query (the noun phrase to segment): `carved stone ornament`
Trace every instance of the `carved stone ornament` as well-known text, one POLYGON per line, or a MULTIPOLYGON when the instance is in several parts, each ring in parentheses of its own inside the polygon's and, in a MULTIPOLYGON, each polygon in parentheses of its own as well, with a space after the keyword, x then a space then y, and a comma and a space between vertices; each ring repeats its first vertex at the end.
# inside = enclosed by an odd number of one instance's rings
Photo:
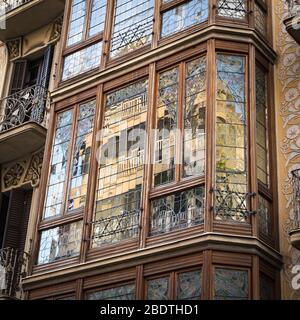
POLYGON ((10 61, 11 60, 15 60, 21 58, 22 54, 22 37, 10 40, 7 41, 6 44, 8 51, 10 61))
POLYGON ((49 42, 57 41, 60 38, 62 29, 63 20, 63 16, 61 16, 54 21, 50 37, 49 42))
POLYGON ((1 192, 5 192, 22 186, 30 184, 34 188, 38 186, 40 179, 43 160, 44 150, 39 150, 39 151, 23 159, 16 161, 18 162, 11 163, 3 167, 2 166, 2 171, 1 192))

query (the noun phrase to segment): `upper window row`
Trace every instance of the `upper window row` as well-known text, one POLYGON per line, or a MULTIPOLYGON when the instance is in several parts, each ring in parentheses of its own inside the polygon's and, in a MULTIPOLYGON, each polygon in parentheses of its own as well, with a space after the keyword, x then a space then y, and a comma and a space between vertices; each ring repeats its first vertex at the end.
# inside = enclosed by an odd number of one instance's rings
MULTIPOLYGON (((108 11, 107 0, 72 0, 72 4, 70 13, 68 31, 66 42, 66 47, 68 52, 65 56, 62 77, 63 81, 96 68, 100 66, 102 46, 102 42, 104 38, 105 22, 112 21, 112 30, 109 36, 111 40, 110 45, 109 54, 112 59, 123 55, 151 43, 153 34, 155 18, 154 13, 154 9, 156 2, 153 0, 115 0, 113 12, 111 17, 108 11), (81 44, 88 40, 87 46, 82 47, 81 44)), ((209 14, 209 0, 184 0, 180 1, 170 0, 163 0, 161 3, 161 21, 160 34, 161 38, 167 37, 171 35, 208 20, 209 14)), ((216 13, 219 17, 241 21, 246 21, 249 11, 247 0, 217 0, 216 13)), ((266 36, 266 19, 267 13, 266 6, 264 1, 256 0, 254 9, 255 23, 255 27, 262 35, 266 36)))

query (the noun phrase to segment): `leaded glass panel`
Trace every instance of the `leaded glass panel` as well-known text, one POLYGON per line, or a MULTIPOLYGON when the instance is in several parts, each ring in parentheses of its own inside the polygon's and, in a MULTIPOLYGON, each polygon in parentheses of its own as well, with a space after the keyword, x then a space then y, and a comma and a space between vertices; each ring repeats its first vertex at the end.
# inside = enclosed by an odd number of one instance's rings
POLYGON ((75 143, 73 153, 72 165, 71 170, 71 178, 69 190, 68 207, 68 211, 81 208, 85 206, 87 189, 88 176, 90 164, 93 130, 94 120, 96 105, 96 101, 94 100, 87 103, 80 105, 78 118, 77 125, 77 131, 75 143))
POLYGON ((208 18, 208 0, 191 0, 180 5, 167 11, 162 14, 162 25, 161 36, 164 37, 180 31, 185 29, 196 24, 206 21, 208 18))
POLYGON ((259 225, 259 229, 261 233, 268 236, 272 236, 272 228, 271 211, 271 207, 269 201, 268 202, 265 198, 260 195, 258 197, 258 207, 259 225))
POLYGON ((45 219, 55 217, 62 214, 62 208, 64 192, 64 185, 66 177, 66 173, 68 157, 68 154, 71 142, 71 135, 72 125, 73 111, 69 110, 58 114, 56 128, 52 150, 52 156, 50 164, 50 172, 46 197, 44 216, 45 219))
POLYGON ((101 54, 102 46, 102 42, 99 42, 84 48, 65 57, 63 69, 62 80, 67 80, 71 78, 99 67, 100 63, 101 54))
POLYGON ((87 1, 85 0, 72 0, 72 4, 69 29, 68 34, 67 45, 69 46, 77 43, 83 40, 84 38, 84 30, 86 17, 87 5, 87 1))
POLYGON ((181 273, 178 274, 177 279, 177 299, 180 300, 197 300, 201 299, 201 280, 202 274, 201 270, 196 270, 198 271, 193 271, 181 273))
POLYGON ((267 32, 267 18, 266 14, 260 6, 256 3, 254 5, 254 21, 256 30, 257 30, 264 36, 266 36, 267 32))
POLYGON ((135 298, 135 285, 133 284, 128 284, 130 285, 125 285, 113 288, 101 290, 96 292, 90 293, 87 296, 87 300, 134 300, 135 298))
POLYGON ((186 63, 185 88, 184 124, 184 135, 183 158, 183 177, 189 177, 204 174, 205 166, 205 121, 206 99, 206 56, 186 63))
POLYGON ((38 264, 42 264, 54 262, 54 261, 75 256, 79 254, 81 244, 82 236, 82 221, 77 222, 46 230, 41 233, 40 247, 39 251, 38 260, 38 264))
POLYGON ((145 148, 145 133, 148 103, 148 80, 143 80, 136 83, 111 93, 107 95, 102 136, 102 142, 98 159, 100 162, 98 174, 98 184, 96 196, 95 218, 92 247, 94 247, 119 241, 137 236, 139 228, 140 205, 143 180, 144 150, 145 148))
POLYGON ((98 34, 104 30, 106 11, 106 1, 108 0, 92 0, 91 12, 89 29, 88 33, 90 38, 91 37, 95 35, 98 34))
POLYGON ((163 278, 152 279, 147 281, 147 299, 150 300, 168 300, 169 298, 169 277, 161 277, 163 278))
POLYGON ((204 187, 198 187, 186 191, 178 192, 174 194, 156 199, 151 202, 151 235, 155 235, 194 226, 203 223, 204 215, 204 187))
POLYGON ((215 268, 214 293, 214 298, 217 300, 247 300, 249 297, 249 288, 248 271, 228 269, 222 268, 215 268))
POLYGON ((217 15, 220 16, 233 19, 244 19, 246 18, 247 8, 247 0, 217 0, 217 15))
POLYGON ((175 154, 176 136, 178 104, 178 88, 179 74, 178 67, 159 74, 159 88, 156 112, 156 128, 154 152, 154 163, 153 168, 154 182, 154 186, 162 185, 174 181, 175 175, 175 154))
POLYGON ((147 44, 151 43, 152 37, 154 6, 154 0, 116 0, 116 4, 115 11, 113 31, 111 42, 111 48, 110 53, 112 58, 123 55, 147 44))
POLYGON ((215 217, 219 220, 228 220, 241 222, 245 222, 248 218, 247 203, 247 140, 246 113, 245 76, 245 57, 217 54, 217 117, 216 126, 217 130, 216 135, 216 179, 215 202, 215 217))

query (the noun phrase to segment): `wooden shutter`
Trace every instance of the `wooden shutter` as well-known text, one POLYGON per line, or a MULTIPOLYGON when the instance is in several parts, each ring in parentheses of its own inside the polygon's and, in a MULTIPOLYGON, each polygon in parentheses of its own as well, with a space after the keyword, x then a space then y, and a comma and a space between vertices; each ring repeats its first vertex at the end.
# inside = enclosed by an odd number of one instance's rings
POLYGON ((51 67, 53 54, 53 46, 49 45, 45 51, 44 56, 42 67, 40 70, 40 71, 37 83, 45 88, 47 88, 49 83, 51 67))
POLYGON ((27 60, 20 60, 13 63, 13 69, 11 82, 10 89, 10 94, 13 94, 23 89, 24 87, 25 78, 27 66, 27 60))

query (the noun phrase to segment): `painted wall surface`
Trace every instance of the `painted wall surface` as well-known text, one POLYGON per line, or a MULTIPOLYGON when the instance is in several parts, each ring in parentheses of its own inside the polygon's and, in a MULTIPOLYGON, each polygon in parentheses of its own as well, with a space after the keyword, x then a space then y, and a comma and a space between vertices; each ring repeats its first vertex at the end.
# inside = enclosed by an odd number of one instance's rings
POLYGON ((284 262, 282 273, 282 299, 300 299, 300 289, 297 290, 292 287, 292 280, 295 275, 291 273, 294 265, 300 265, 300 252, 291 246, 289 239, 289 233, 292 227, 292 223, 294 218, 292 204, 292 178, 290 171, 300 167, 300 46, 287 34, 283 21, 288 15, 287 8, 283 0, 275 0, 273 9, 274 17, 274 46, 278 55, 278 59, 275 68, 275 106, 276 112, 278 168, 279 213, 279 224, 281 252, 283 256, 284 262))

